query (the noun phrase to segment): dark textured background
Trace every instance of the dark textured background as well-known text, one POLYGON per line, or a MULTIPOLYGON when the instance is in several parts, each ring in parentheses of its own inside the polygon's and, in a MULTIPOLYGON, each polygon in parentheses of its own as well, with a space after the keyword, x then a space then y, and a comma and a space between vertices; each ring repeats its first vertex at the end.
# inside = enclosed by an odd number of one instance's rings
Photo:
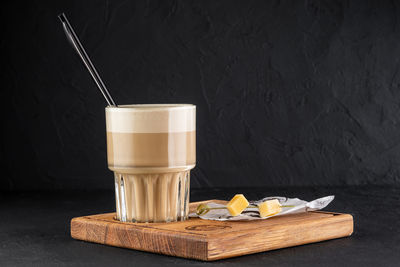
POLYGON ((197 167, 193 170, 192 187, 318 185, 400 184, 400 73, 400 53, 399 2, 391 1, 73 1, 32 1, 1 4, 1 31, 2 72, 6 86, 1 88, 2 124, 1 160, 3 175, 0 181, 0 190, 113 189, 112 175, 106 164, 104 102, 83 66, 67 42, 57 17, 58 12, 65 12, 116 100, 118 104, 135 103, 192 103, 197 105, 197 167))

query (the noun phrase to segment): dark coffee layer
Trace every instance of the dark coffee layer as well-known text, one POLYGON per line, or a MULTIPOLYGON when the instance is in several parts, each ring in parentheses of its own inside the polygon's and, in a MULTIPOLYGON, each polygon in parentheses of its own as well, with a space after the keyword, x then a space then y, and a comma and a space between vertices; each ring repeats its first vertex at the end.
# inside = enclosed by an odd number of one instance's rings
POLYGON ((109 167, 115 169, 122 168, 161 167, 178 167, 191 165, 195 165, 196 155, 195 147, 196 141, 195 131, 190 132, 155 133, 125 133, 107 132, 107 151, 109 167))

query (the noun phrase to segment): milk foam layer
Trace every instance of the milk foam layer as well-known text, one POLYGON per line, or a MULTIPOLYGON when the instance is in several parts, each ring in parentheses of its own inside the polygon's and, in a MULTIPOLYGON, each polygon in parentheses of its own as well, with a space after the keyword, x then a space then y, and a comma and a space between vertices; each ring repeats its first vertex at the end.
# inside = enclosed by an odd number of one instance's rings
POLYGON ((106 121, 107 132, 130 133, 160 133, 183 132, 188 132, 195 131, 196 120, 195 115, 196 108, 194 105, 186 104, 146 104, 142 105, 123 105, 116 107, 106 107, 106 121))

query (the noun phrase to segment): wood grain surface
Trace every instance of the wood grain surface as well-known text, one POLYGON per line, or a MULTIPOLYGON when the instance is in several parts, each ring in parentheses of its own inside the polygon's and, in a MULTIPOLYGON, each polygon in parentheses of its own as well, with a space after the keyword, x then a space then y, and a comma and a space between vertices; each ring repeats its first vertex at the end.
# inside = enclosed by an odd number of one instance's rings
MULTIPOLYGON (((209 261, 249 254, 321 241, 348 236, 353 233, 353 217, 348 214, 316 211, 270 218, 266 220, 244 221, 215 221, 192 218, 182 222, 164 223, 123 223, 114 219, 116 213, 109 213, 73 218, 71 222, 71 236, 76 239, 108 245, 187 258, 209 261)), ((196 208, 198 204, 211 201, 222 203, 226 201, 214 200, 191 203, 190 208, 191 212, 196 208)))

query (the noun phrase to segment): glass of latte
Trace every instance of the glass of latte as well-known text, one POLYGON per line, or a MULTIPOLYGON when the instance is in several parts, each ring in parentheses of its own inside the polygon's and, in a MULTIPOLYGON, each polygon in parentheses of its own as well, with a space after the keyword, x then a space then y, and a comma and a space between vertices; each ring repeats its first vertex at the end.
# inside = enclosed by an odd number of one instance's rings
POLYGON ((124 222, 168 222, 179 221, 187 219, 188 213, 190 177, 190 170, 195 167, 196 157, 196 106, 188 104, 144 104, 142 105, 121 105, 117 107, 106 107, 107 153, 109 169, 114 172, 115 180, 116 208, 117 219, 124 222))

